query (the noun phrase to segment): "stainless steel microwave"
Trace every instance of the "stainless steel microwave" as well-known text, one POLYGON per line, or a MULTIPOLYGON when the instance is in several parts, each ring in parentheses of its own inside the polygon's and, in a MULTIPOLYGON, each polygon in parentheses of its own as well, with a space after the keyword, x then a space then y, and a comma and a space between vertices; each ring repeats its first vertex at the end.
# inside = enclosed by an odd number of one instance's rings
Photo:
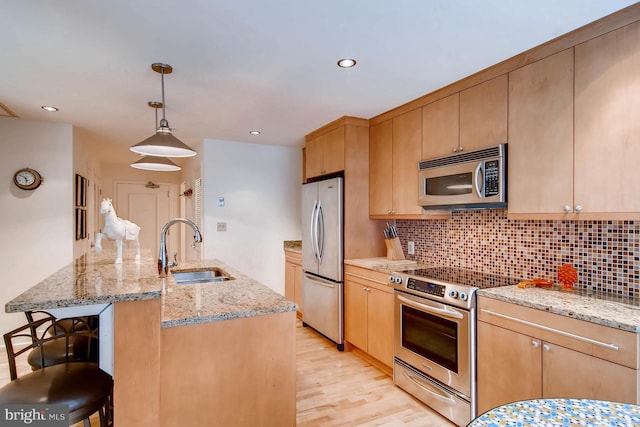
POLYGON ((500 144, 492 147, 441 157, 419 161, 419 203, 426 209, 451 209, 494 208, 505 207, 507 203, 507 144, 500 144))

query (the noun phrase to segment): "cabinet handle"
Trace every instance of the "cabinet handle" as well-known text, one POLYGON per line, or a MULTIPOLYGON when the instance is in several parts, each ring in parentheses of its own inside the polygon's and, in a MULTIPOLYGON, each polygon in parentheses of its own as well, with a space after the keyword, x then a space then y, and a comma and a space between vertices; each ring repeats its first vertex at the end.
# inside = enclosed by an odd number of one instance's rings
POLYGON ((538 348, 539 346, 539 342, 537 341, 532 341, 531 343, 534 348, 538 348))
POLYGON ((581 212, 583 208, 581 205, 576 205, 575 207, 575 211, 577 212, 581 212))
POLYGON ((459 147, 458 148, 458 152, 462 152, 464 149, 465 148, 461 146, 459 147))
POLYGON ((567 205, 565 205, 564 204, 563 209, 566 212, 570 212, 571 210, 571 206, 567 205))
POLYGON ((545 344, 543 346, 543 350, 547 352, 550 351, 551 347, 549 345, 545 344))
POLYGON ((453 151, 454 153, 458 151, 458 149, 459 148, 455 147, 452 149, 452 153, 453 151))
POLYGON ((616 351, 620 350, 618 345, 605 343, 585 337, 542 325, 524 320, 516 318, 489 310, 485 309, 481 309, 481 311, 487 314, 533 327, 544 330, 564 336, 575 339, 602 347, 612 350, 616 351))

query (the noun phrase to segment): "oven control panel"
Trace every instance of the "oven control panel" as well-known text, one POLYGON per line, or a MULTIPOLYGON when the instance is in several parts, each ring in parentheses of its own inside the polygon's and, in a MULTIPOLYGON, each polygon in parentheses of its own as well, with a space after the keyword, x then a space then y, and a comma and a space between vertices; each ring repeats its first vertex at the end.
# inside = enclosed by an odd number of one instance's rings
POLYGON ((407 280, 406 288, 412 290, 436 296, 442 298, 446 295, 446 286, 425 281, 418 280, 410 277, 407 280))

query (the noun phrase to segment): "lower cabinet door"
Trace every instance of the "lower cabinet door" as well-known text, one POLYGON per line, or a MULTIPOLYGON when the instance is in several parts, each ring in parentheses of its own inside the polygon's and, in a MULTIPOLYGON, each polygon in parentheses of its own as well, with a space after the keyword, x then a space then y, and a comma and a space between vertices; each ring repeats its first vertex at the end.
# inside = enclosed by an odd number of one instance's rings
POLYGON ((368 347, 367 338, 367 293, 364 285, 349 281, 345 281, 344 295, 345 331, 345 339, 360 349, 366 352, 368 347))
POLYGON ((543 369, 543 398, 557 398, 566 397, 605 400, 620 402, 635 403, 637 398, 636 383, 637 371, 611 362, 553 344, 544 342, 542 347, 543 369))
POLYGON ((393 367, 393 334, 394 306, 393 293, 384 292, 374 288, 369 288, 367 305, 368 311, 368 350, 369 354, 390 367, 393 367))
POLYGON ((540 340, 493 325, 479 321, 477 333, 478 365, 478 415, 495 407, 515 401, 542 397, 542 373, 541 350, 542 344, 540 340))

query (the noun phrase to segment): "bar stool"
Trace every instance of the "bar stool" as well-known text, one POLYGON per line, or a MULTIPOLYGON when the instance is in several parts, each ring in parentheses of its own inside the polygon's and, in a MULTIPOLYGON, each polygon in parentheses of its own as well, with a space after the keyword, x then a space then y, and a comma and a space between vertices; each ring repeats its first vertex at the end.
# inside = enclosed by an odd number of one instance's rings
MULTIPOLYGON (((69 406, 69 419, 70 425, 84 420, 84 426, 90 426, 89 417, 99 411, 101 427, 113 426, 113 420, 111 408, 113 384, 111 376, 100 369, 96 363, 72 361, 69 350, 67 352, 65 362, 52 365, 45 365, 45 344, 60 340, 68 350, 74 348, 70 344, 74 336, 84 336, 91 340, 97 340, 97 331, 91 328, 84 318, 70 318, 72 327, 65 327, 52 316, 30 322, 4 335, 8 358, 11 382, 0 389, 0 404, 63 404, 69 406), (16 362, 16 357, 35 350, 40 356, 40 364, 43 368, 18 377, 16 362), (15 343, 25 340, 26 337, 32 342, 26 346, 15 343)), ((86 349, 87 360, 91 357, 92 345, 88 345, 86 349)))
MULTIPOLYGON (((47 342, 43 344, 43 354, 37 349, 32 350, 27 357, 27 361, 34 371, 45 366, 49 366, 60 363, 85 361, 97 363, 98 353, 98 340, 90 340, 89 336, 83 336, 79 334, 70 337, 68 348, 65 340, 55 340, 47 342), (91 351, 87 353, 87 346, 93 345, 91 351)), ((84 332, 98 327, 98 315, 82 317, 57 319, 53 327, 49 331, 49 335, 56 335, 63 330, 71 330, 75 332, 84 332)), ((54 318, 51 314, 45 311, 25 311, 28 322, 32 324, 36 319, 54 318)), ((36 331, 32 329, 31 333, 33 337, 37 335, 36 331)))

